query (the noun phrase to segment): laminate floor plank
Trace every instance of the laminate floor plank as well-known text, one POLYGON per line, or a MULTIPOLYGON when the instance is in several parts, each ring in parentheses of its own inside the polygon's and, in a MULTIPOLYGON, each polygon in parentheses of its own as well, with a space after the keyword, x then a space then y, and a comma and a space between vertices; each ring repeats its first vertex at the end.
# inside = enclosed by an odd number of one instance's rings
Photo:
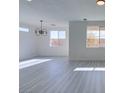
POLYGON ((104 67, 105 65, 104 61, 74 61, 70 61, 66 58, 50 58, 54 60, 42 63, 32 66, 25 68, 19 70, 20 76, 19 81, 20 81, 19 85, 19 89, 20 93, 105 93, 105 71, 74 71, 75 68, 82 67, 104 67))

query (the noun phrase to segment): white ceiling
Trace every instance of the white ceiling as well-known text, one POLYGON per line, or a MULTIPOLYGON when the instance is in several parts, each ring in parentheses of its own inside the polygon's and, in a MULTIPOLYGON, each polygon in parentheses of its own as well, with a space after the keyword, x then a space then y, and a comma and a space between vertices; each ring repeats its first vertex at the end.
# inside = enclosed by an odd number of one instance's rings
POLYGON ((51 24, 56 24, 57 27, 68 27, 68 25, 69 21, 74 20, 83 20, 83 18, 87 18, 89 20, 105 20, 105 6, 100 6, 96 5, 96 0, 32 0, 32 2, 28 2, 25 0, 20 0, 19 7, 20 23, 24 23, 38 26, 40 25, 40 21, 38 20, 44 20, 44 24, 45 22, 47 26, 51 26, 51 24))

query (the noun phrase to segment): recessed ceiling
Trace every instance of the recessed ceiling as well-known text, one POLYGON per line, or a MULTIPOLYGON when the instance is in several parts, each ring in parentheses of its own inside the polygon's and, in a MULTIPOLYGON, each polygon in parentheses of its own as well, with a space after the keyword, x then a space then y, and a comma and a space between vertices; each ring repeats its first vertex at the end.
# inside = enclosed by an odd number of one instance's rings
POLYGON ((51 24, 54 24, 59 27, 68 27, 68 25, 69 21, 74 20, 84 20, 82 19, 87 18, 87 20, 105 20, 105 6, 99 6, 96 4, 96 0, 32 0, 31 2, 27 2, 27 0, 18 0, 20 1, 19 6, 19 12, 20 18, 19 16, 20 22, 20 23, 24 23, 39 26, 40 24, 40 20, 44 20, 44 24, 45 22, 47 26, 51 26, 51 24))

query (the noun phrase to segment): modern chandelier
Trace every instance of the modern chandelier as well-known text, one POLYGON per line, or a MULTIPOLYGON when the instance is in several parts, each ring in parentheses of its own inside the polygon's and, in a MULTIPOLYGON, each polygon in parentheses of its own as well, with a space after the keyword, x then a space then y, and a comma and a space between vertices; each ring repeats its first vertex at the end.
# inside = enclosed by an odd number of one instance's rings
POLYGON ((41 28, 37 28, 35 31, 35 34, 38 36, 43 36, 47 35, 47 30, 42 27, 42 24, 43 20, 40 20, 41 24, 41 28))
POLYGON ((105 0, 98 0, 96 1, 97 5, 100 5, 101 6, 105 4, 105 0))

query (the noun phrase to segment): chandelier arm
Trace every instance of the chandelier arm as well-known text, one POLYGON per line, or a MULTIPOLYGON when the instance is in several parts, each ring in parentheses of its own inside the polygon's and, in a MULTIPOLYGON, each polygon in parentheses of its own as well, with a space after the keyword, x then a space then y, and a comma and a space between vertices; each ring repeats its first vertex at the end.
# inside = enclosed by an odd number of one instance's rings
POLYGON ((42 29, 42 22, 44 21, 40 20, 41 24, 41 31, 42 29))

